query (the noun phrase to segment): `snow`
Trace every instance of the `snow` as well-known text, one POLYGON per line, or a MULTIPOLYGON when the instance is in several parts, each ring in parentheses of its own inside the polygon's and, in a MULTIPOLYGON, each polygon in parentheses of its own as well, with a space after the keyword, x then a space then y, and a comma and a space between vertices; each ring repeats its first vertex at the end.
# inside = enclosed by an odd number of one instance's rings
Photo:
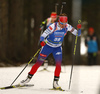
MULTIPOLYGON (((52 84, 54 75, 54 72, 55 66, 49 66, 48 69, 51 72, 45 71, 39 71, 43 69, 43 66, 41 66, 38 70, 36 74, 34 75, 32 79, 29 83, 30 84, 34 84, 34 86, 32 87, 30 87, 16 88, 12 89, 0 90, 0 94, 57 94, 55 93, 60 94, 99 94, 98 91, 99 93, 100 76, 100 66, 74 66, 73 73, 72 77, 70 90, 68 90, 69 85, 69 81, 70 77, 71 66, 62 66, 62 71, 60 77, 59 84, 62 88, 66 90, 67 91, 58 91, 50 90, 48 89, 52 88, 52 84)), ((11 84, 21 71, 24 67, 25 66, 22 66, 18 67, 1 67, 0 70, 0 87, 8 86, 11 85, 11 84)), ((19 77, 15 82, 14 84, 17 84, 22 80, 26 78, 27 74, 31 68, 31 66, 28 66, 25 70, 19 77)))
POLYGON ((80 51, 81 55, 85 55, 87 52, 87 47, 85 45, 85 37, 81 37, 81 47, 80 51))

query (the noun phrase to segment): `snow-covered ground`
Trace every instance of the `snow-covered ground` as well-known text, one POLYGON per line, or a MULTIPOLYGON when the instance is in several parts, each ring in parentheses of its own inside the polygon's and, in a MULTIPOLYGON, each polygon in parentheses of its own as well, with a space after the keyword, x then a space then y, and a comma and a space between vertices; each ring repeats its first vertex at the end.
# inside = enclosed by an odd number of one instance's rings
MULTIPOLYGON (((35 86, 31 87, 25 88, 27 87, 20 88, 8 89, 4 90, 0 90, 0 94, 98 94, 100 81, 100 66, 74 66, 73 73, 72 81, 70 91, 68 91, 68 90, 70 75, 71 66, 62 66, 62 71, 60 77, 59 83, 62 88, 66 90, 67 91, 56 91, 50 90, 48 89, 52 88, 52 84, 54 75, 54 72, 55 66, 49 66, 48 69, 51 72, 43 71, 41 72, 39 71, 43 69, 43 66, 41 66, 38 70, 36 74, 34 75, 32 79, 29 83, 34 85, 35 86)), ((0 68, 0 87, 9 86, 14 80, 20 72, 24 67, 25 66, 20 66, 22 67, 6 67, 0 68)), ((31 68, 31 66, 28 66, 18 79, 16 81, 14 84, 16 84, 20 82, 21 80, 26 78, 27 74, 31 68)))

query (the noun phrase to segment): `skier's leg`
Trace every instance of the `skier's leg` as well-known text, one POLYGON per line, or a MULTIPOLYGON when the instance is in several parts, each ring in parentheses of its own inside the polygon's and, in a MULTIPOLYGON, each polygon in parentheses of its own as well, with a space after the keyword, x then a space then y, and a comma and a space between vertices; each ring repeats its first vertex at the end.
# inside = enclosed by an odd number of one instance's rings
POLYGON ((39 55, 36 63, 34 64, 29 73, 31 74, 35 74, 35 73, 37 70, 42 64, 51 52, 52 52, 53 48, 47 45, 45 45, 41 51, 39 55))
POLYGON ((48 64, 48 57, 47 57, 44 62, 44 70, 47 70, 48 64))
POLYGON ((38 58, 36 62, 32 67, 29 73, 28 74, 27 78, 24 80, 22 80, 20 84, 24 84, 29 82, 34 74, 35 74, 37 70, 42 64, 49 54, 51 53, 52 49, 52 48, 46 45, 41 49, 41 53, 40 51, 38 58), (48 49, 48 50, 47 51, 47 49, 48 49))
POLYGON ((58 84, 59 79, 61 70, 61 66, 62 58, 62 49, 63 48, 59 47, 58 48, 57 47, 53 53, 54 58, 55 60, 56 66, 55 70, 54 75, 53 88, 60 88, 60 86, 58 84))

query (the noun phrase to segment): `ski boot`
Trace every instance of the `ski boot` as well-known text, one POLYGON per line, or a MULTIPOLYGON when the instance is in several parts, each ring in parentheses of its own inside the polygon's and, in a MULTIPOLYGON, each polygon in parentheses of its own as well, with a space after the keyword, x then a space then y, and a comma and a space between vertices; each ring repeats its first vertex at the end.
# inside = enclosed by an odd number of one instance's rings
POLYGON ((23 79, 20 83, 20 85, 24 85, 30 81, 33 75, 32 74, 28 74, 28 75, 24 81, 23 79))
POLYGON ((55 76, 54 78, 53 85, 53 89, 51 90, 55 90, 64 91, 66 91, 60 87, 58 83, 59 79, 60 78, 55 76))
POLYGON ((53 83, 53 87, 54 89, 58 89, 61 88, 58 83, 59 79, 60 78, 55 76, 54 79, 53 83))

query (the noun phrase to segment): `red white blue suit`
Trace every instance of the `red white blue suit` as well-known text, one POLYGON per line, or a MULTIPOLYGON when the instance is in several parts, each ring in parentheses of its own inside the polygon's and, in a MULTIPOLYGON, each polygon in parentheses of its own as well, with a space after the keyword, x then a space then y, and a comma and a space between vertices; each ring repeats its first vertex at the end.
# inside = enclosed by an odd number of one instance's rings
POLYGON ((62 28, 60 27, 58 22, 55 23, 51 24, 44 32, 41 36, 40 39, 40 41, 45 41, 46 43, 47 44, 43 47, 42 48, 40 53, 39 54, 37 61, 33 66, 29 73, 31 74, 35 74, 35 73, 40 66, 41 66, 44 61, 48 56, 48 55, 52 53, 54 57, 56 65, 54 76, 59 77, 60 75, 61 68, 62 56, 62 44, 64 37, 67 33, 69 30, 72 34, 77 35, 77 32, 79 37, 81 33, 80 28, 78 32, 76 29, 75 29, 70 25, 66 23, 66 24, 65 28, 62 28))

